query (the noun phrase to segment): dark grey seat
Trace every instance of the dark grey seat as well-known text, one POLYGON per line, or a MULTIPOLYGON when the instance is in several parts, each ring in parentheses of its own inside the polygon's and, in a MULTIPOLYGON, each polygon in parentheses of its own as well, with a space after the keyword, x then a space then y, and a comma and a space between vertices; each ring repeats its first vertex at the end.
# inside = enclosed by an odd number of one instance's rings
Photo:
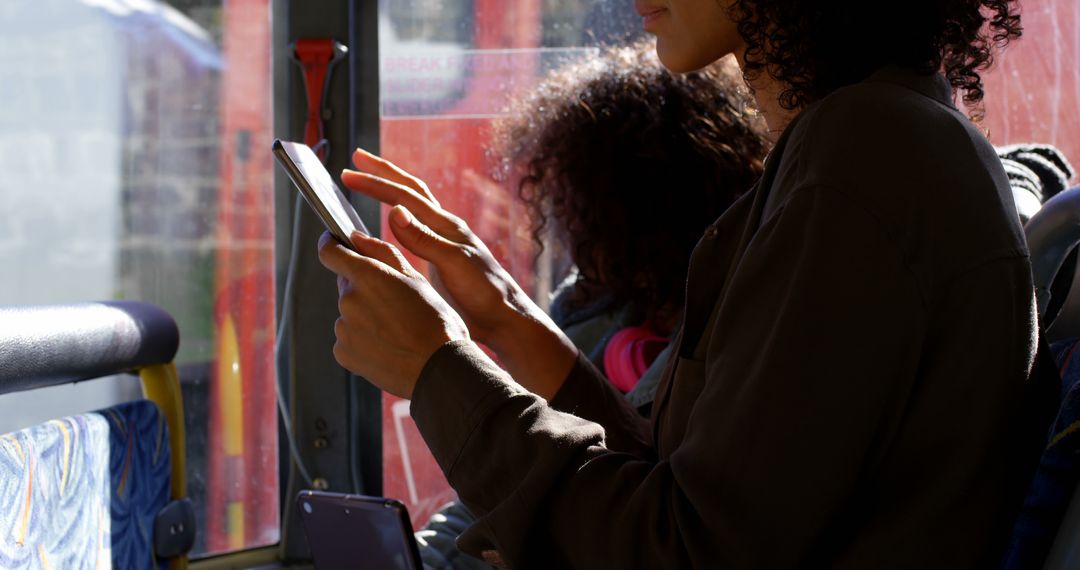
MULTIPOLYGON (((1059 281, 1055 286, 1055 280, 1070 254, 1080 243, 1080 186, 1058 194, 1046 202, 1025 226, 1031 256, 1036 295, 1042 321, 1049 331, 1048 336, 1053 340, 1075 336, 1075 331, 1080 330, 1080 299, 1075 298, 1077 293, 1071 286, 1074 276, 1066 275, 1064 288, 1059 281), (1068 299, 1063 303, 1053 303, 1051 289, 1057 289, 1059 295, 1068 290, 1068 299)), ((1050 569, 1080 569, 1080 494, 1074 491, 1043 568, 1050 569)))

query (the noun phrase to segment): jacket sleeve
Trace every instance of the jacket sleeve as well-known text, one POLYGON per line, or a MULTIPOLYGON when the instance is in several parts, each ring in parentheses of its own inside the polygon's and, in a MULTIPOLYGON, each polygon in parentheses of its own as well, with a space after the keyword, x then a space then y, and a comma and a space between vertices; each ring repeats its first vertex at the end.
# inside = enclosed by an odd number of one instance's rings
POLYGON ((551 405, 521 388, 471 343, 451 343, 435 353, 416 385, 411 414, 458 495, 480 519, 458 542, 468 552, 495 550, 510 568, 795 567, 806 557, 853 488, 877 435, 891 428, 883 418, 891 402, 904 400, 915 375, 925 319, 919 289, 895 247, 873 217, 832 191, 796 191, 782 210, 759 229, 715 316, 720 327, 703 363, 704 379, 698 398, 684 404, 686 418, 670 418, 686 428, 681 443, 657 459, 608 447, 601 426, 565 410, 606 422, 609 416, 587 401, 595 397, 606 405, 612 401, 585 376, 571 379, 551 405))
POLYGON ((653 457, 651 425, 647 418, 643 417, 588 359, 580 351, 573 368, 557 394, 549 403, 552 408, 601 425, 605 431, 605 446, 609 449, 630 453, 642 458, 653 457))

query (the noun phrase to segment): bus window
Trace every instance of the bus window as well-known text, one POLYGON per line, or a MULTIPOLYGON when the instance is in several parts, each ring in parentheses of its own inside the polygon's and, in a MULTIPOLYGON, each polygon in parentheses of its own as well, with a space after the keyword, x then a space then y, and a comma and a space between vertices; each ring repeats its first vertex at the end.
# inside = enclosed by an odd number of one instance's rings
POLYGON ((986 76, 986 117, 982 125, 988 132, 993 143, 999 145, 1035 142, 1055 145, 1076 165, 1080 165, 1080 115, 1076 111, 1080 106, 1080 75, 1077 71, 1080 55, 1080 4, 1072 0, 1048 0, 1025 3, 1022 15, 1023 37, 1009 46, 998 58, 994 68, 986 76))
MULTIPOLYGON (((176 317, 182 340, 177 361, 184 387, 189 491, 196 506, 199 531, 194 556, 271 544, 279 541, 278 475, 274 381, 273 201, 270 158, 269 0, 94 0, 7 0, 0 14, 0 186, 0 298, 10 305, 128 298, 158 303, 176 317)), ((0 431, 5 432, 69 413, 87 411, 138 397, 138 381, 121 377, 115 382, 96 382, 0 398, 0 431)))
MULTIPOLYGON (((1024 143, 1044 143, 1056 146, 1075 167, 1080 167, 1080 115, 1076 111, 1080 106, 1080 73, 1076 70, 1080 62, 1080 4, 1072 0, 1047 0, 1043 2, 1025 2, 1022 14, 1023 37, 1009 46, 997 59, 996 65, 986 77, 986 116, 981 125, 987 131, 994 145, 1007 145, 1024 143)), ((1071 338, 1080 335, 1080 287, 1073 287, 1066 297, 1060 316, 1047 332, 1051 339, 1071 338)), ((1071 184, 1080 183, 1079 177, 1072 180, 1071 184)), ((1079 270, 1073 282, 1080 277, 1079 270)))
MULTIPOLYGON (((635 35, 641 23, 626 0, 530 0, 510 3, 503 0, 384 0, 379 3, 380 103, 380 154, 424 179, 444 206, 464 218, 508 270, 542 306, 560 278, 551 259, 537 259, 525 213, 515 199, 516 190, 491 177, 495 165, 485 151, 492 121, 500 116, 513 97, 529 92, 549 70, 593 54, 597 43, 616 41, 635 35)), ((385 494, 406 501, 415 525, 422 526, 436 509, 455 497, 408 415, 408 402, 384 395, 383 434, 385 494)))

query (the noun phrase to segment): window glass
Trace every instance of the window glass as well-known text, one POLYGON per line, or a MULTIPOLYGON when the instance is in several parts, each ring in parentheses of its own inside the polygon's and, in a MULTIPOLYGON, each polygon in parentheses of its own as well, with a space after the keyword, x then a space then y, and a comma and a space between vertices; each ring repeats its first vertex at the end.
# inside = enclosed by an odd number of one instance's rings
MULTIPOLYGON (((997 58, 995 67, 986 77, 986 116, 982 125, 995 145, 1031 143, 1051 144, 1058 148, 1075 168, 1080 168, 1080 85, 1080 4, 1074 0, 1046 0, 1024 3, 1022 12, 1023 36, 997 58)), ((1048 332, 1051 340, 1080 336, 1080 287, 1074 286, 1068 294, 1060 315, 1048 332)), ((1080 283, 1080 269, 1074 276, 1073 284, 1080 283)), ((1074 177, 1069 184, 1080 184, 1080 177, 1074 177)))
POLYGON ((995 66, 986 77, 986 117, 983 123, 995 145, 1002 145, 1035 142, 1055 145, 1076 165, 1080 165, 1080 82, 1080 4, 1071 0, 1044 0, 1024 3, 1022 12, 1023 36, 997 58, 995 66))
MULTIPOLYGON (((189 491, 196 505, 199 529, 195 555, 276 543, 278 539, 278 475, 273 357, 274 319, 272 176, 270 160, 269 0, 6 0, 0 4, 0 198, 0 298, 7 304, 53 303, 134 298, 159 304, 174 316, 182 333, 178 362, 185 401, 189 491)), ((138 381, 126 377, 0 397, 0 432, 17 429, 48 418, 95 409, 139 397, 138 381)))
MULTIPOLYGON (((485 148, 490 138, 492 121, 501 116, 512 97, 528 92, 547 71, 594 53, 596 43, 631 36, 641 24, 626 0, 529 0, 509 3, 502 0, 381 0, 380 7, 381 154, 424 179, 443 205, 466 220, 513 276, 544 307, 558 277, 550 268, 552 264, 537 258, 525 213, 514 198, 516 192, 491 176, 494 165, 485 148)), ((408 415, 408 402, 384 396, 384 493, 407 502, 415 525, 423 525, 433 511, 454 497, 408 415)))

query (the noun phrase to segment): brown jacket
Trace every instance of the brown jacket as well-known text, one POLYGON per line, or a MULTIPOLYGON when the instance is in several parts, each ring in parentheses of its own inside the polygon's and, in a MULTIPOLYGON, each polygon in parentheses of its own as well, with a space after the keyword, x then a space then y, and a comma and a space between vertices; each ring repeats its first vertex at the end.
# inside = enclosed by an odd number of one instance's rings
POLYGON ((685 324, 649 422, 641 419, 583 358, 550 404, 524 390, 470 343, 450 343, 432 357, 416 385, 411 412, 450 482, 479 520, 458 542, 467 551, 496 550, 510 567, 645 568, 964 568, 994 562, 1013 506, 1007 441, 1034 352, 1034 305, 1027 253, 1004 173, 989 142, 953 106, 945 79, 886 68, 866 81, 840 90, 802 112, 777 143, 760 184, 707 230, 690 264, 685 324))

